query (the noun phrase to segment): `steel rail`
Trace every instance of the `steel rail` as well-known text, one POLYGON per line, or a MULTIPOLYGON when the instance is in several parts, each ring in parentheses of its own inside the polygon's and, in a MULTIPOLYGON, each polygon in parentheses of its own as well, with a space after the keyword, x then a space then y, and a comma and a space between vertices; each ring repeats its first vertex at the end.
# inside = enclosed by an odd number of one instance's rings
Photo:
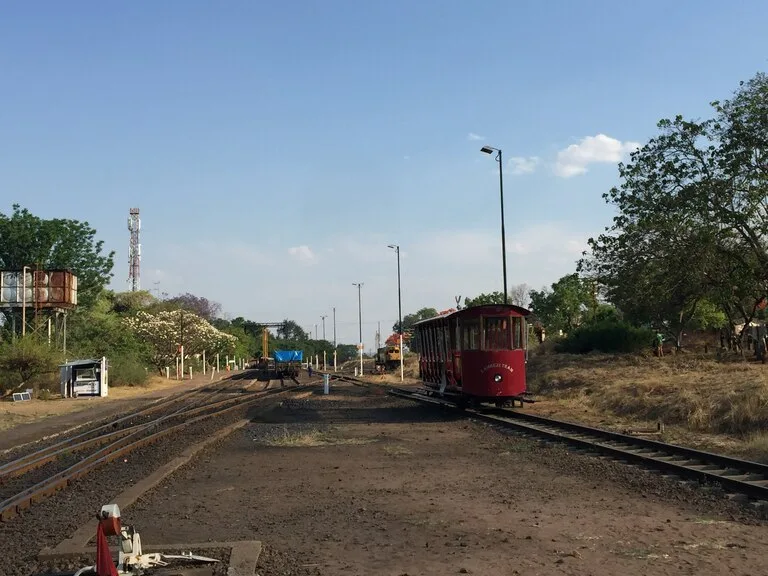
MULTIPOLYGON (((69 442, 60 443, 57 451, 47 450, 35 453, 0 466, 0 483, 9 478, 17 477, 47 464, 68 453, 79 452, 94 446, 98 446, 117 438, 130 435, 176 418, 187 417, 231 403, 241 402, 242 397, 224 399, 213 403, 204 404, 200 406, 196 404, 185 406, 171 413, 148 422, 139 423, 129 427, 90 438, 75 443, 69 442)), ((247 395, 258 394, 260 391, 246 392, 247 395)), ((212 393, 211 398, 217 395, 212 393)))
MULTIPOLYGON (((202 410, 215 406, 217 404, 203 404, 201 408, 194 408, 209 400, 230 386, 213 391, 209 396, 205 396, 181 407, 167 415, 151 421, 138 424, 116 431, 99 434, 97 433, 114 428, 119 423, 157 411, 181 400, 188 400, 202 392, 202 389, 181 392, 168 397, 153 405, 92 429, 6 463, 0 466, 0 483, 7 479, 19 476, 55 460, 63 454, 80 451, 95 445, 103 444, 114 438, 118 438, 146 428, 154 424, 175 417, 197 413, 202 410)), ((228 399, 221 402, 233 401, 233 399, 228 399)), ((226 380, 231 384, 232 380, 226 380)))
POLYGON ((229 406, 213 412, 201 415, 170 427, 164 428, 145 437, 133 440, 142 430, 139 430, 128 436, 120 439, 92 454, 70 467, 0 503, 0 520, 7 520, 17 515, 35 503, 65 488, 75 480, 84 476, 97 468, 137 449, 155 442, 161 438, 199 421, 250 406, 268 396, 310 388, 310 383, 291 387, 265 390, 254 393, 252 398, 244 401, 240 398, 227 400, 236 402, 233 406, 229 406))
POLYGON ((588 450, 607 454, 617 459, 637 463, 645 467, 668 472, 680 477, 692 479, 708 484, 715 484, 730 492, 741 494, 760 500, 768 500, 768 465, 667 443, 520 412, 496 408, 484 409, 462 409, 452 402, 427 396, 417 391, 392 387, 388 394, 459 411, 475 419, 551 440, 562 442, 588 450))

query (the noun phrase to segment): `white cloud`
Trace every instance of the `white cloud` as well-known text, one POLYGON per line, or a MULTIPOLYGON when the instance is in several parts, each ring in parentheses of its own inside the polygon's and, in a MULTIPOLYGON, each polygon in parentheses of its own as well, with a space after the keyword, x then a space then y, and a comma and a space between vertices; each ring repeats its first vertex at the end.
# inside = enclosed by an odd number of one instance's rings
POLYGON ((289 254, 295 258, 301 261, 308 262, 314 260, 315 256, 311 249, 306 245, 300 245, 288 249, 289 254))
POLYGON ((573 144, 558 153, 554 171, 559 177, 568 178, 586 173, 590 164, 599 163, 618 163, 629 153, 641 146, 635 142, 623 142, 603 134, 583 138, 579 144, 573 144))
POLYGON ((471 131, 468 135, 468 140, 471 141, 480 141, 485 140, 485 137, 472 132, 471 131))
POLYGON ((534 172, 539 164, 541 158, 534 156, 528 157, 511 157, 508 163, 512 174, 517 175, 528 174, 534 172))

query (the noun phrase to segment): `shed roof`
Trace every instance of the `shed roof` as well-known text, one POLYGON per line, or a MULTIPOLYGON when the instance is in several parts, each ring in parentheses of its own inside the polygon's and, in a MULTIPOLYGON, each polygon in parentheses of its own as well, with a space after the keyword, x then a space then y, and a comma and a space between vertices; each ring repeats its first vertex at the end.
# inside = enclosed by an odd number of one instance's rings
POLYGON ((64 367, 73 366, 71 367, 91 365, 95 364, 100 365, 101 361, 100 359, 83 359, 79 360, 75 360, 68 362, 59 365, 59 367, 64 367))

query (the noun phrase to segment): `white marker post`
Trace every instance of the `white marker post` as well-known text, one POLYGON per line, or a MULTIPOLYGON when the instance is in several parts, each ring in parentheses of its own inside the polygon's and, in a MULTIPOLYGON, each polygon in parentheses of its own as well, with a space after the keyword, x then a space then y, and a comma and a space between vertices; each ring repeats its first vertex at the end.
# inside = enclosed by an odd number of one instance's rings
POLYGON ((324 394, 327 395, 329 394, 329 381, 330 377, 329 374, 323 374, 323 378, 324 394))
POLYGON ((202 355, 202 360, 203 366, 202 371, 203 369, 203 375, 206 375, 207 371, 206 370, 206 355, 205 350, 203 350, 202 355))

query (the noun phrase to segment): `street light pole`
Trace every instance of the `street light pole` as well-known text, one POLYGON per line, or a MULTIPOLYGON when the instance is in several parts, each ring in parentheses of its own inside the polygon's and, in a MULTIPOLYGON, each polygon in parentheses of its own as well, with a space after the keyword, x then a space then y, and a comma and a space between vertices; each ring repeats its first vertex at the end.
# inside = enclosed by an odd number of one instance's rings
POLYGON ((359 333, 360 367, 360 375, 363 376, 363 349, 362 326, 361 301, 361 288, 364 283, 354 283, 352 284, 358 287, 359 321, 359 333))
POLYGON ((389 245, 388 247, 395 250, 397 255, 397 265, 398 287, 398 326, 399 340, 400 362, 400 369, 401 383, 404 379, 404 368, 403 335, 402 317, 401 294, 400 260, 400 249, 399 245, 389 245))
POLYGON ((487 154, 491 154, 493 151, 497 151, 496 160, 499 164, 499 180, 500 192, 501 214, 502 255, 503 263, 504 300, 504 304, 508 304, 507 279, 506 251, 505 242, 504 200, 503 193, 503 171, 502 150, 488 146, 483 146, 480 151, 487 154))
POLYGON ((324 315, 322 317, 321 315, 322 325, 323 340, 327 339, 326 338, 325 325, 325 319, 327 316, 328 315, 324 315))
POLYGON ((335 350, 337 346, 336 335, 336 310, 334 306, 333 308, 333 332, 334 348, 335 350))

